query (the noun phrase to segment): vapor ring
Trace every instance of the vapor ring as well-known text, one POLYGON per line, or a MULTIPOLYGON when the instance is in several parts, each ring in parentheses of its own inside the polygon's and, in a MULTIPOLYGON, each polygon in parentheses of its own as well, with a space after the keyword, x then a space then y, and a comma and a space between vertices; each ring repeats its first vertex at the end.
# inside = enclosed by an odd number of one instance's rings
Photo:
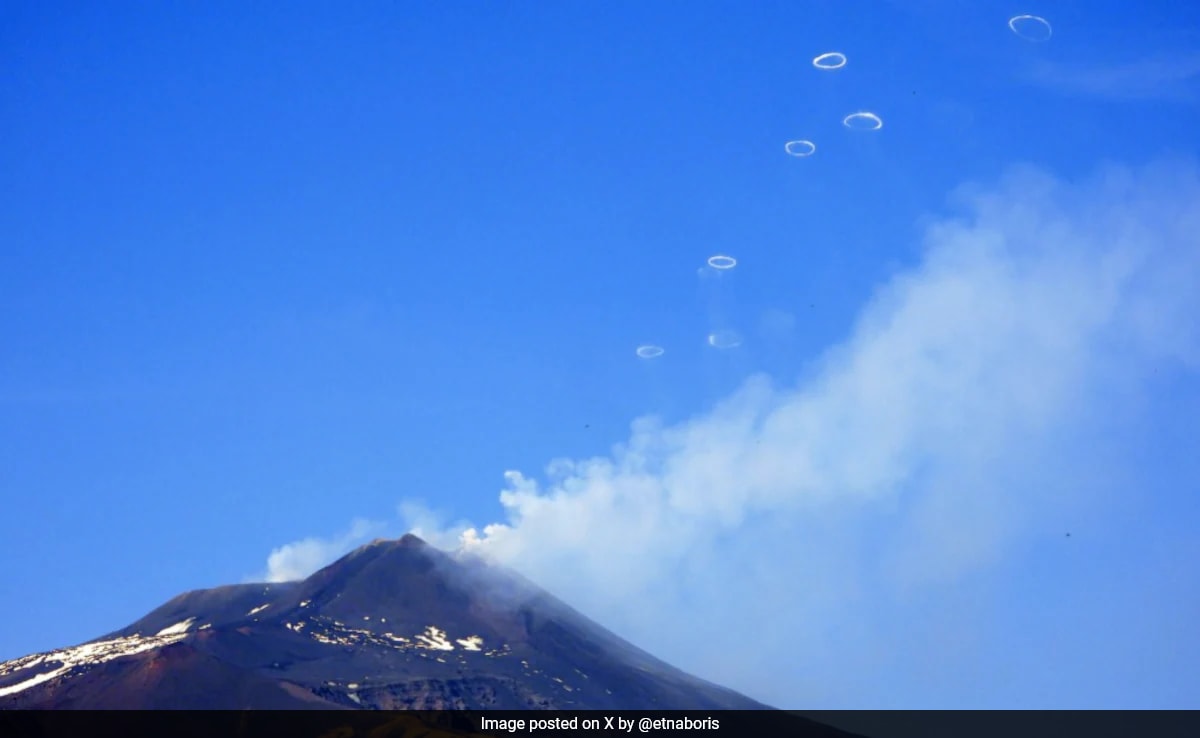
POLYGON ((815 57, 812 61, 813 66, 819 69, 826 70, 834 70, 839 69, 845 66, 847 62, 846 56, 839 52, 827 52, 815 57))

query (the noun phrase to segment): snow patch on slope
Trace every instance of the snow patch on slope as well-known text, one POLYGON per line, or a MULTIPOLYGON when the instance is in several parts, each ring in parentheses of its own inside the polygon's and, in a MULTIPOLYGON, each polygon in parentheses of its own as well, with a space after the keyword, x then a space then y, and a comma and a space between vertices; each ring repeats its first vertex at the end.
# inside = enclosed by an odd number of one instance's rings
POLYGON ((40 666, 57 665, 54 669, 34 674, 22 681, 0 688, 0 697, 18 693, 66 674, 79 667, 93 666, 174 643, 183 639, 194 618, 164 629, 154 636, 145 637, 136 635, 82 645, 24 657, 0 664, 0 681, 9 676, 30 671, 40 666))
POLYGON ((167 627, 159 631, 155 636, 168 636, 186 633, 197 618, 193 617, 186 620, 167 627))
POLYGON ((456 641, 464 650, 471 651, 481 651, 482 649, 483 639, 478 636, 470 636, 464 639, 457 639, 456 641))
POLYGON ((432 625, 427 627, 423 633, 415 636, 417 640, 424 644, 424 647, 435 650, 454 651, 454 646, 446 639, 446 632, 432 625))

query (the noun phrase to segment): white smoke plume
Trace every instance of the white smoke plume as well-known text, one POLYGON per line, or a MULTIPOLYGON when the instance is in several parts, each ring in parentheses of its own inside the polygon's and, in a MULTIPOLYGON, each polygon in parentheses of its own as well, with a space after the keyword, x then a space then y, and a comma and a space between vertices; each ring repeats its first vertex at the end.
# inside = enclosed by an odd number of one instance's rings
MULTIPOLYGON (((1085 659, 1097 638, 1142 616, 1118 602, 1103 617, 1079 611, 1079 627, 1064 636, 1060 610, 1090 602, 1084 581, 1068 574, 1093 571, 1055 555, 1039 563, 1037 547, 1071 529, 1101 531, 1140 495, 1165 494, 1124 450, 1154 431, 1140 414, 1164 375, 1193 387, 1200 357, 1200 178, 1193 163, 1172 162, 1136 169, 1109 167, 1084 182, 1067 183, 1031 168, 1014 168, 996 187, 964 187, 953 198, 962 215, 929 224, 921 262, 883 287, 864 309, 851 336, 783 386, 759 375, 713 410, 672 426, 647 417, 634 422, 630 439, 601 458, 553 461, 541 481, 511 470, 501 497, 504 521, 461 532, 458 545, 510 565, 591 617, 673 664, 781 707, 959 707, 1106 706, 1055 701, 1054 674, 1022 671, 1055 648, 1085 659)), ((1101 700, 1119 677, 1080 662, 1063 673, 1097 680, 1092 698, 1101 700)), ((1129 558, 1123 544, 1082 543, 1096 563, 1129 558)), ((1190 597, 1189 606, 1200 604, 1200 587, 1165 594, 1149 608, 1190 597)))
POLYGON ((383 532, 386 528, 383 523, 356 518, 345 533, 330 539, 324 539, 312 537, 286 544, 272 550, 268 557, 266 573, 258 581, 281 582, 302 579, 333 560, 354 546, 367 542, 372 535, 383 532))

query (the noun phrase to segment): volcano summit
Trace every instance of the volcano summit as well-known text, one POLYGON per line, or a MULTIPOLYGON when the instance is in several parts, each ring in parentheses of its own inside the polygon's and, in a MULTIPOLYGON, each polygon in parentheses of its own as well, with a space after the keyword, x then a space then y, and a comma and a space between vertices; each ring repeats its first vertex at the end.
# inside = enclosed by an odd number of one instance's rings
POLYGON ((408 534, 399 540, 378 540, 356 550, 304 580, 280 584, 243 584, 189 592, 173 599, 126 628, 81 645, 24 657, 0 664, 0 708, 89 709, 766 709, 766 705, 673 668, 607 631, 515 573, 476 558, 449 555, 408 534))

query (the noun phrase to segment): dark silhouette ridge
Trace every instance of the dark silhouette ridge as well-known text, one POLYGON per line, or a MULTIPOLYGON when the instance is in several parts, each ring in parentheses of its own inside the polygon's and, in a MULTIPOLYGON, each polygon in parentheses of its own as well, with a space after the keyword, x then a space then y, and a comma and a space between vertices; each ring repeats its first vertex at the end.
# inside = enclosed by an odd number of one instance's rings
POLYGON ((476 557, 446 554, 411 533, 395 540, 377 539, 346 555, 301 581, 223 586, 180 594, 129 626, 87 644, 0 663, 0 708, 291 709, 525 709, 762 709, 766 706, 732 691, 684 673, 609 632, 517 574, 476 557))

